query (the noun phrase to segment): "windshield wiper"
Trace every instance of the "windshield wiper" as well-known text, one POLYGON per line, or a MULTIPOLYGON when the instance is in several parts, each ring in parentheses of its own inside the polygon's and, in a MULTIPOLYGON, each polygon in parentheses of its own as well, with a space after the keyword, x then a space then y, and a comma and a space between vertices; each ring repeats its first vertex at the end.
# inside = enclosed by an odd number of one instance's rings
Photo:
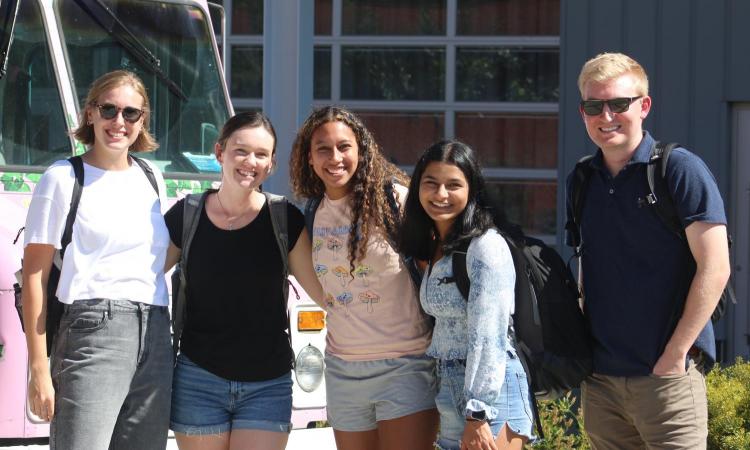
POLYGON ((8 62, 10 49, 13 38, 13 33, 19 7, 19 0, 9 0, 8 9, 2 23, 2 28, 0 31, 0 79, 5 76, 8 62))
POLYGON ((75 0, 78 5, 134 57, 138 61, 165 83, 171 92, 183 101, 187 101, 187 97, 179 86, 164 73, 160 67, 160 60, 154 56, 136 36, 132 32, 102 0, 75 0))

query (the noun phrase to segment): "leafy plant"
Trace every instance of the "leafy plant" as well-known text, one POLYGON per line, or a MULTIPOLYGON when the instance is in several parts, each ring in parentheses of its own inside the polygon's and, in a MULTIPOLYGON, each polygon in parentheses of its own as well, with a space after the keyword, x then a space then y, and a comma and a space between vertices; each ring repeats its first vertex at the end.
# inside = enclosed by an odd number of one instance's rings
POLYGON ((734 365, 722 368, 717 368, 708 374, 706 381, 708 402, 708 449, 725 450, 737 450, 750 448, 750 363, 738 358, 734 365))
POLYGON ((576 397, 569 391, 567 394, 557 400, 539 402, 539 412, 545 438, 532 446, 527 444, 526 449, 540 450, 578 449, 589 450, 590 446, 584 432, 584 425, 581 410, 576 397))

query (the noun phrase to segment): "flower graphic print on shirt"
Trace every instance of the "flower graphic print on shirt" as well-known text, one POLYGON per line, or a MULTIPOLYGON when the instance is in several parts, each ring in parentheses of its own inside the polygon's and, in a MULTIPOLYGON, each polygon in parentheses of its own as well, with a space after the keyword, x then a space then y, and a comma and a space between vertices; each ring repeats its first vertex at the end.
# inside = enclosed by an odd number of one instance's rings
POLYGON ((357 263, 351 272, 348 257, 348 243, 351 226, 337 226, 335 227, 314 227, 312 233, 314 268, 329 299, 328 306, 334 308, 340 308, 345 315, 349 316, 349 309, 356 306, 365 308, 368 313, 374 313, 381 300, 382 295, 371 283, 372 279, 376 274, 371 264, 357 263))

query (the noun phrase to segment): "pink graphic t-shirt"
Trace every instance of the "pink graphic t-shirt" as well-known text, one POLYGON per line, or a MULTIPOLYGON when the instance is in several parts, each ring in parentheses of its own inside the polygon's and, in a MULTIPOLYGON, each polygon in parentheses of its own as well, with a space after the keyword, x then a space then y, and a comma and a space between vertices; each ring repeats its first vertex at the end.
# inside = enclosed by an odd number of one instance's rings
MULTIPOLYGON (((416 291, 408 271, 397 252, 389 244, 382 230, 371 231, 365 258, 355 263, 354 270, 350 273, 348 250, 349 234, 352 224, 348 197, 332 200, 325 195, 316 212, 312 236, 312 254, 315 270, 327 295, 327 352, 342 359, 355 361, 374 360, 424 354, 429 344, 431 333, 431 323, 421 310, 416 291)), ((400 198, 405 197, 405 187, 395 186, 400 198)))

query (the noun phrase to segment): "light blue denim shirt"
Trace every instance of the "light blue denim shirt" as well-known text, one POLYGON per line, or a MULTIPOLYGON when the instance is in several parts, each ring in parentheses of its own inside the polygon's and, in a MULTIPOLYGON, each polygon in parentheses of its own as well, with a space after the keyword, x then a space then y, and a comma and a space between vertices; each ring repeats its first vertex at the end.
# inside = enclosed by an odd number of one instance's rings
POLYGON ((473 239, 468 248, 466 260, 470 284, 468 304, 454 283, 444 283, 444 277, 452 277, 452 255, 445 256, 432 265, 429 272, 423 279, 420 291, 420 300, 425 311, 436 318, 431 345, 427 351, 428 355, 441 360, 466 359, 464 394, 467 400, 466 411, 484 411, 489 419, 494 419, 498 412, 491 405, 500 393, 505 375, 507 351, 513 348, 507 333, 510 317, 514 310, 515 271, 511 254, 506 241, 492 228, 481 236, 473 239))

